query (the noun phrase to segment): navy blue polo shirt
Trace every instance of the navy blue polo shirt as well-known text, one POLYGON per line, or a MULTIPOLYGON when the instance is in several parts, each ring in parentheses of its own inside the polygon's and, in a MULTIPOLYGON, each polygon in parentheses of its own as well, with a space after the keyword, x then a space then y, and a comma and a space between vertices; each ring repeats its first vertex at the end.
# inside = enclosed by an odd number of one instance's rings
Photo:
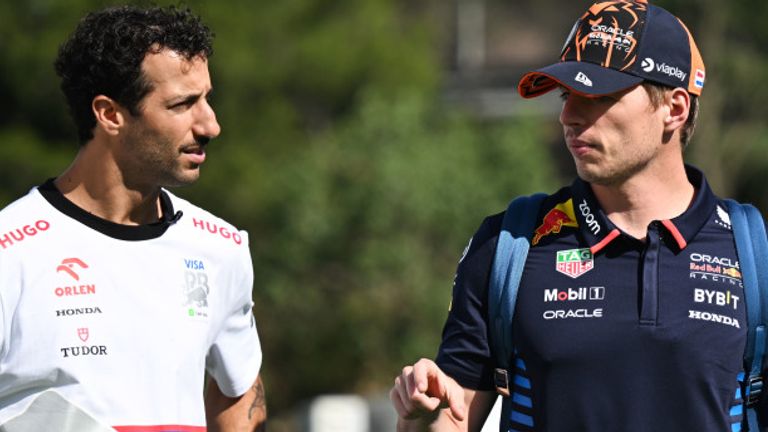
MULTIPOLYGON (((621 231, 603 213, 588 184, 580 180, 548 197, 543 204, 522 279, 514 316, 513 335, 517 355, 513 391, 512 431, 672 431, 719 432, 737 430, 741 417, 741 391, 739 379, 748 326, 740 271, 726 205, 714 195, 700 171, 687 166, 689 181, 697 188, 690 208, 676 219, 652 221, 642 242, 621 231)), ((437 358, 438 365, 465 388, 493 391, 493 356, 488 341, 487 286, 502 215, 487 217, 473 238, 458 267, 451 306, 437 358)))

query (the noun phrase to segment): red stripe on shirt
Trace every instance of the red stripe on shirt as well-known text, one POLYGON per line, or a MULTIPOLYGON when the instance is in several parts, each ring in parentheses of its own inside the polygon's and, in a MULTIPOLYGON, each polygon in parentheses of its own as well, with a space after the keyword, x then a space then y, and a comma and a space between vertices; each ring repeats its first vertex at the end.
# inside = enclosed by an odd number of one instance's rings
POLYGON ((113 426, 114 429, 119 432, 205 432, 207 431, 206 427, 182 425, 147 425, 143 426, 113 426))

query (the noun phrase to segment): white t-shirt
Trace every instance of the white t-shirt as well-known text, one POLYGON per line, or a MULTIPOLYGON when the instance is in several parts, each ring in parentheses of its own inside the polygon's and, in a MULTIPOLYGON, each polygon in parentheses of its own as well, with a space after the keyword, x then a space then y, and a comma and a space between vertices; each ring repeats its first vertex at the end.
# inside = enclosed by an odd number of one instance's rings
POLYGON ((201 431, 206 426, 203 393, 205 371, 214 377, 223 393, 233 398, 246 392, 258 376, 262 356, 252 311, 251 293, 253 278, 247 233, 164 190, 162 201, 167 220, 143 227, 119 225, 94 217, 65 199, 49 182, 0 211, 0 425, 26 408, 35 396, 48 389, 53 389, 96 419, 119 430, 164 430, 164 425, 174 425, 174 431, 201 431))

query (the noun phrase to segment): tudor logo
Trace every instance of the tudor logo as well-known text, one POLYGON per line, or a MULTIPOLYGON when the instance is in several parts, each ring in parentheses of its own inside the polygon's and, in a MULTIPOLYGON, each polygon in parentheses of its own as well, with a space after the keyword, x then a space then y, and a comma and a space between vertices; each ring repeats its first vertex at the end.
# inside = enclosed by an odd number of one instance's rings
POLYGON ((646 72, 652 72, 655 66, 655 62, 650 58, 645 58, 644 60, 643 58, 641 65, 642 69, 646 72))
POLYGON ((577 82, 584 84, 585 86, 592 87, 593 85, 592 81, 587 77, 587 75, 582 72, 580 72, 575 76, 574 80, 577 82))
POLYGON ((78 337, 84 342, 88 341, 89 335, 89 329, 87 328, 78 328, 77 331, 78 337))

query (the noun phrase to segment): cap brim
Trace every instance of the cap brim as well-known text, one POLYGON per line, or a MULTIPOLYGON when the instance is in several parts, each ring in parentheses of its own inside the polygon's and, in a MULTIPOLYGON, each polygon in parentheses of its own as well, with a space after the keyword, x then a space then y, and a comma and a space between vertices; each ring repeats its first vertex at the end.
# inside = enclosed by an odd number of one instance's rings
POLYGON ((595 96, 611 94, 630 88, 641 83, 643 78, 626 73, 603 67, 596 64, 584 62, 567 61, 557 63, 528 73, 522 77, 518 85, 518 92, 524 98, 534 98, 559 87, 563 86, 574 92, 595 96))

